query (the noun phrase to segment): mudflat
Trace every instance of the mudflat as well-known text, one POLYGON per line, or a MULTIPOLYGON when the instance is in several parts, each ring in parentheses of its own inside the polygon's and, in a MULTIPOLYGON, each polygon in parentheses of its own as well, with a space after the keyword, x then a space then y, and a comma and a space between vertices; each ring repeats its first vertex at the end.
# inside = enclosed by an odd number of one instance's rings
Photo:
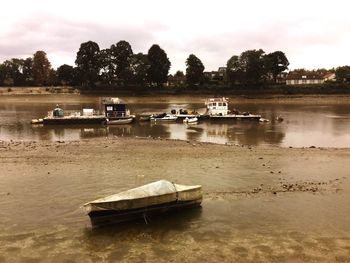
POLYGON ((0 261, 48 261, 59 262, 67 260, 91 262, 100 261, 192 262, 199 261, 215 262, 219 261, 236 262, 305 262, 350 262, 350 148, 301 148, 255 147, 236 145, 220 145, 187 141, 166 140, 147 138, 125 138, 115 137, 92 140, 47 142, 43 141, 0 141, 0 206, 0 261), (148 224, 137 222, 101 229, 91 229, 88 218, 80 208, 82 204, 91 200, 154 181, 164 179, 183 184, 202 184, 204 193, 202 208, 166 216, 152 220, 148 224))

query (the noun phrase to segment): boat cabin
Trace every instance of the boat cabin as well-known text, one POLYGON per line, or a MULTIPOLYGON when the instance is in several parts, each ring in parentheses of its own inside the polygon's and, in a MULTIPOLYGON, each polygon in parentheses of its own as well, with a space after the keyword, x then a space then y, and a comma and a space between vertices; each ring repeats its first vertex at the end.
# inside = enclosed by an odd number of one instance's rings
POLYGON ((224 98, 211 98, 206 100, 207 112, 210 115, 215 115, 224 116, 228 114, 229 113, 228 108, 228 99, 223 97, 224 98))
POLYGON ((103 102, 104 107, 105 115, 107 118, 119 118, 126 117, 130 115, 130 111, 127 109, 127 105, 121 100, 118 98, 104 98, 102 104, 103 102))

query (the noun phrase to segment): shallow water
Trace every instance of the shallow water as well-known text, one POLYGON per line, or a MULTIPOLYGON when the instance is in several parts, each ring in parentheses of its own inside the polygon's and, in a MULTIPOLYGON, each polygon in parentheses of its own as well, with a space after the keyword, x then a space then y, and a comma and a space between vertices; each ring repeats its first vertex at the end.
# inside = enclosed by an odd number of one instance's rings
MULTIPOLYGON (((0 140, 74 140, 113 136, 124 136, 155 137, 186 140, 195 140, 205 142, 241 144, 248 145, 275 145, 285 147, 307 147, 311 146, 322 147, 350 147, 350 102, 346 100, 331 103, 326 99, 312 99, 299 103, 294 103, 292 98, 290 102, 279 103, 271 100, 237 101, 230 104, 230 109, 237 108, 242 112, 247 111, 261 115, 272 121, 268 123, 246 122, 226 122, 222 123, 203 121, 196 125, 185 125, 181 123, 165 123, 136 122, 130 125, 110 126, 51 126, 31 125, 30 120, 34 118, 42 118, 58 103, 66 110, 80 110, 84 107, 98 109, 100 108, 100 97, 69 95, 38 95, 36 96, 12 96, 0 98, 0 140), (274 121, 277 116, 281 116, 285 119, 282 123, 274 121)), ((126 99, 133 114, 139 114, 145 112, 168 112, 174 108, 200 109, 204 107, 204 98, 178 97, 151 98, 133 97, 126 99)))

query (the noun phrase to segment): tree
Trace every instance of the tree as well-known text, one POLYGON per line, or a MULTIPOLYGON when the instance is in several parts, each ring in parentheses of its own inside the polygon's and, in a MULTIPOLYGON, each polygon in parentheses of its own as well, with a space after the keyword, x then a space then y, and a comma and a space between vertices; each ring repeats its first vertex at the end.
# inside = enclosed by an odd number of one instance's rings
POLYGON ((200 59, 195 56, 196 55, 190 54, 186 61, 186 67, 187 65, 186 72, 186 80, 188 84, 192 85, 197 84, 202 81, 204 76, 203 72, 204 70, 204 66, 200 59))
POLYGON ((87 41, 89 42, 82 43, 78 52, 77 51, 77 56, 75 62, 77 66, 79 73, 80 81, 83 86, 90 86, 90 87, 94 86, 96 81, 98 80, 99 74, 101 68, 100 57, 99 58, 100 53, 100 49, 97 43, 91 41, 87 41))
POLYGON ((288 59, 282 51, 275 51, 275 52, 265 55, 263 59, 264 61, 265 69, 266 73, 271 74, 272 78, 273 78, 274 82, 276 82, 277 76, 282 72, 287 69, 288 69, 289 63, 288 59))
POLYGON ((264 65, 263 56, 265 52, 261 49, 257 50, 248 50, 242 53, 241 54, 239 59, 240 67, 242 70, 244 81, 246 83, 257 84, 262 81, 265 74, 264 69, 264 65))
POLYGON ((63 65, 62 65, 58 68, 56 73, 58 82, 64 85, 73 85, 74 81, 75 70, 74 70, 73 66, 72 66, 65 64, 63 65))
POLYGON ((337 81, 342 82, 350 82, 350 66, 343 66, 336 68, 335 72, 337 81))
POLYGON ((184 71, 177 71, 174 75, 174 77, 184 77, 185 76, 183 72, 184 71))
POLYGON ((115 66, 112 61, 111 54, 111 50, 109 49, 104 49, 100 51, 100 55, 101 75, 102 82, 110 86, 114 83, 115 83, 116 78, 115 71, 115 66))
POLYGON ((131 61, 130 66, 133 77, 134 82, 139 85, 143 85, 147 82, 148 76, 148 71, 150 67, 150 64, 147 55, 140 53, 133 55, 131 61))
POLYGON ((23 61, 22 72, 24 83, 27 85, 32 85, 33 83, 33 59, 32 57, 28 57, 23 61))
POLYGON ((24 74, 23 76, 24 64, 25 60, 13 58, 14 59, 4 61, 0 68, 0 82, 2 85, 9 86, 22 86, 26 84, 25 81, 24 74))
POLYGON ((229 82, 232 84, 236 84, 241 83, 242 79, 242 69, 240 63, 239 56, 235 55, 234 55, 227 61, 226 74, 228 82, 229 82))
POLYGON ((155 44, 153 45, 152 45, 148 52, 148 58, 150 65, 148 72, 148 78, 151 83, 156 83, 158 87, 159 86, 160 86, 167 81, 168 74, 171 64, 164 50, 159 47, 160 46, 155 44))
POLYGON ((116 44, 111 46, 110 48, 111 60, 112 62, 115 66, 115 73, 119 79, 127 83, 131 80, 132 76, 132 71, 131 73, 130 65, 133 54, 133 53, 132 49, 130 45, 127 41, 121 40, 123 41, 120 41, 116 44))
POLYGON ((51 65, 49 61, 45 52, 43 51, 37 51, 33 56, 33 65, 32 69, 33 75, 34 84, 39 86, 46 85, 48 82, 50 72, 51 68, 51 65))

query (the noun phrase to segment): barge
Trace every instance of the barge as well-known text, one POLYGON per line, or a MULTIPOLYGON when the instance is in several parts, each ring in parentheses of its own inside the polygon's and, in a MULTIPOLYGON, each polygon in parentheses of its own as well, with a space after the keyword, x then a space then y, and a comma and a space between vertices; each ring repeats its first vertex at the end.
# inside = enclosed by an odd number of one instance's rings
POLYGON ((66 111, 66 112, 57 105, 56 104, 56 108, 52 111, 49 112, 47 117, 42 118, 42 123, 45 125, 71 125, 94 124, 98 124, 100 125, 105 123, 106 119, 105 115, 101 114, 99 114, 92 109, 83 109, 82 112, 78 111, 66 111))

